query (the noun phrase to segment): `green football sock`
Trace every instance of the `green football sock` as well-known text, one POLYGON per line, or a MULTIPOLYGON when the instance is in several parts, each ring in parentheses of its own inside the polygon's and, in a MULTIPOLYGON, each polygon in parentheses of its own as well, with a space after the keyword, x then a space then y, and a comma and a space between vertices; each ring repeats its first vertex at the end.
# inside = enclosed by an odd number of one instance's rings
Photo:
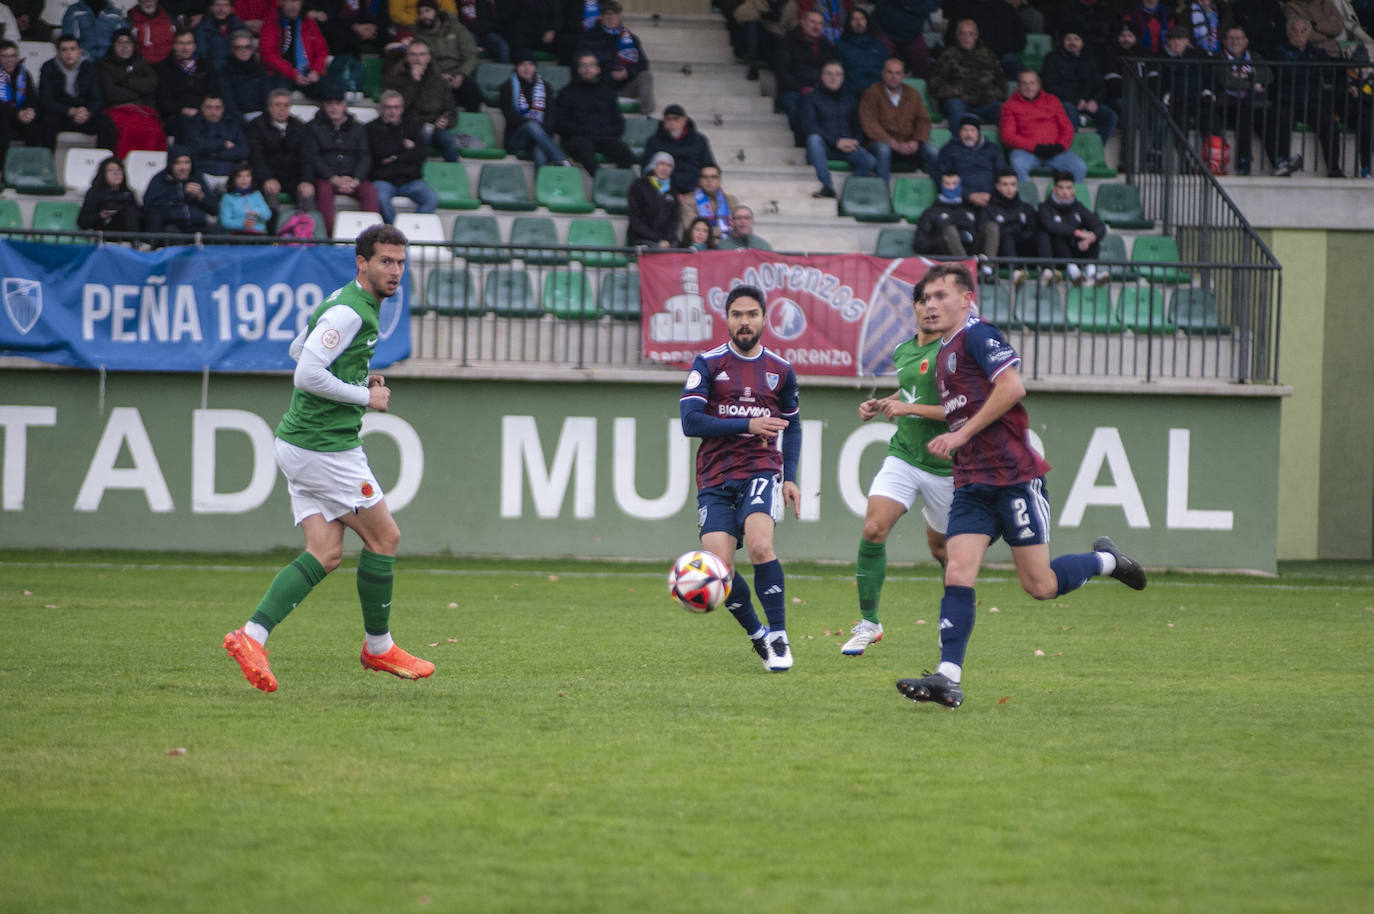
POLYGON ((278 624, 298 605, 325 576, 326 572, 315 557, 307 550, 279 571, 250 620, 261 625, 270 632, 278 624))
POLYGON ((864 620, 875 624, 879 622, 878 613, 879 600, 885 577, 887 561, 885 543, 873 543, 861 539, 857 558, 855 575, 860 609, 864 620))
POLYGON ((389 633, 389 617, 392 600, 395 557, 374 553, 364 549, 360 554, 356 576, 358 593, 362 609, 365 632, 374 636, 389 633))

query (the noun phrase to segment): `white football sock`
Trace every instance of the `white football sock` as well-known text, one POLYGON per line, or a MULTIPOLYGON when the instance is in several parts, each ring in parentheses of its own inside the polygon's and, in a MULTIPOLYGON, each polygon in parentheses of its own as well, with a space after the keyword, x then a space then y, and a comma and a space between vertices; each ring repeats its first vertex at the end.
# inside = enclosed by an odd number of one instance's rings
POLYGON ((374 656, 384 654, 394 646, 394 642, 389 632, 380 635, 376 635, 365 633, 365 641, 367 651, 374 656))
POLYGON ((748 636, 753 640, 758 640, 767 636, 770 631, 762 625, 758 630, 748 636))
POLYGON ((1095 554, 1102 566, 1101 574, 1106 575, 1111 575, 1116 569, 1117 565, 1115 557, 1112 554, 1104 552, 1096 552, 1095 554))
POLYGON ((942 661, 937 668, 937 672, 957 684, 961 681, 961 676, 962 670, 961 666, 950 662, 944 662, 942 661))
POLYGON ((249 621, 242 627, 245 634, 252 638, 260 644, 265 645, 269 632, 266 628, 255 622, 249 621))

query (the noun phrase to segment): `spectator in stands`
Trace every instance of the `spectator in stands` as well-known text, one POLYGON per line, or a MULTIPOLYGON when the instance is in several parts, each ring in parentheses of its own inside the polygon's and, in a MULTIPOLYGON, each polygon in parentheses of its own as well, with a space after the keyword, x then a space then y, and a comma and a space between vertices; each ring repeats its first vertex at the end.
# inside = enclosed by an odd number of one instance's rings
POLYGON ((690 194, 697 186, 701 169, 716 164, 708 138, 698 130, 681 105, 671 104, 664 109, 662 123, 646 143, 643 160, 647 162, 658 152, 668 152, 675 162, 672 180, 675 192, 679 194, 690 194))
MULTIPOLYGON (((877 157, 864 146, 858 120, 858 103, 852 95, 844 90, 844 71, 839 61, 831 61, 822 68, 820 89, 805 96, 801 112, 808 156, 821 186, 812 196, 816 198, 836 198, 827 159, 833 157, 842 159, 851 165, 856 176, 871 176, 880 163, 877 157)), ((889 175, 884 170, 878 175, 886 181, 889 175)))
POLYGON ((715 249, 717 244, 710 220, 699 217, 692 220, 683 231, 680 247, 696 252, 715 249))
MULTIPOLYGON (((1115 13, 1101 0, 1071 0, 1058 16, 1058 33, 1061 37, 1070 32, 1080 36, 1083 43, 1083 56, 1101 66, 1105 63, 1108 50, 1116 40, 1116 33, 1125 25, 1119 13, 1115 13)), ((1033 29, 1033 33, 1044 29, 1033 29)))
POLYGON ((236 234, 266 234, 274 214, 255 182, 252 168, 247 162, 241 162, 230 171, 225 191, 221 196, 218 217, 219 227, 224 231, 236 234))
POLYGON ((731 231, 721 237, 719 248, 723 250, 750 249, 772 251, 771 246, 762 238, 754 233, 754 215, 751 207, 740 205, 735 208, 731 231))
POLYGON ((701 168, 697 187, 691 192, 679 196, 682 225, 685 229, 697 218, 706 219, 711 226, 713 239, 717 239, 730 232, 733 226, 734 213, 738 203, 737 199, 723 191, 721 184, 721 170, 716 164, 707 164, 701 168))
POLYGON ((931 66, 929 88, 932 96, 941 107, 950 123, 957 124, 965 113, 972 111, 984 121, 996 122, 999 118, 1002 102, 1005 96, 1005 80, 1000 63, 995 55, 981 43, 977 24, 969 18, 957 23, 954 43, 947 46, 931 66))
POLYGON ((37 114, 34 121, 38 126, 37 143, 53 150, 59 132, 72 131, 95 136, 99 147, 109 149, 114 148, 114 131, 112 122, 104 115, 98 75, 94 63, 82 59, 82 51, 76 38, 64 34, 56 41, 57 55, 44 63, 40 69, 37 114))
POLYGON ((1208 55, 1191 45, 1191 30, 1186 25, 1174 24, 1166 34, 1164 51, 1157 59, 1160 76, 1160 94, 1174 121, 1185 134, 1196 123, 1204 135, 1208 133, 1215 96, 1212 86, 1212 69, 1201 62, 1208 60, 1208 55))
POLYGON ((158 0, 138 0, 137 5, 128 11, 128 20, 141 56, 150 64, 158 66, 172 53, 177 30, 169 14, 158 0))
POLYGON ((303 170, 303 180, 314 180, 318 210, 331 230, 334 223, 336 193, 356 197, 364 211, 380 212, 376 190, 368 178, 372 165, 366 130, 349 113, 340 88, 328 87, 319 111, 307 126, 310 136, 308 147, 313 154, 303 170))
POLYGON ((1005 0, 1011 12, 1020 22, 1028 35, 1033 33, 1038 34, 1047 34, 1046 17, 1040 10, 1033 6, 1026 0, 1005 0))
POLYGON ((1337 101, 1337 112, 1345 126, 1356 133, 1356 153, 1360 177, 1371 178, 1371 161, 1374 157, 1374 68, 1371 64, 1371 56, 1366 46, 1360 45, 1354 49, 1350 61, 1352 65, 1348 72, 1344 98, 1337 101))
POLYGON ((628 208, 627 245, 671 248, 679 239, 681 231, 678 196, 672 189, 673 159, 669 153, 659 152, 653 156, 643 170, 643 175, 630 186, 627 196, 628 208))
POLYGON ((787 116, 796 146, 805 146, 806 138, 802 121, 802 103, 804 96, 812 92, 820 85, 821 69, 827 62, 838 59, 834 44, 824 37, 825 17, 818 11, 812 10, 801 16, 799 27, 785 36, 778 46, 773 59, 773 66, 777 80, 777 104, 787 116))
POLYGON ((632 167, 636 161, 634 155, 621 139, 624 128, 624 119, 614 90, 600 79, 600 68, 594 54, 583 54, 578 57, 571 81, 558 95, 555 101, 555 125, 569 158, 581 165, 593 177, 598 169, 598 152, 620 168, 632 167))
POLYGON ((622 8, 618 0, 602 0, 601 15, 596 26, 583 33, 578 53, 594 53, 604 76, 615 90, 618 97, 636 99, 641 111, 647 113, 656 110, 653 88, 653 75, 649 69, 649 62, 638 37, 632 34, 624 24, 622 8))
POLYGON ((62 32, 77 38, 83 50, 91 60, 100 60, 108 51, 117 30, 131 28, 131 24, 121 9, 111 0, 77 0, 63 13, 62 32))
POLYGON ((457 162, 459 157, 459 142, 451 128, 457 123, 457 110, 452 89, 433 61, 428 43, 416 37, 405 48, 404 55, 384 78, 384 87, 400 92, 405 109, 420 125, 427 147, 432 146, 438 149, 446 161, 457 162))
POLYGON ((948 23, 944 41, 946 48, 961 44, 957 31, 964 20, 975 22, 979 40, 1000 62, 1005 81, 1015 79, 1022 66, 1020 54, 1025 48, 1027 28, 1009 0, 947 0, 942 6, 948 23))
POLYGON ((1230 65, 1222 72, 1221 90, 1218 94, 1218 118, 1236 129, 1236 158, 1235 175, 1250 175, 1252 166, 1252 152, 1256 113, 1262 115, 1268 104, 1268 86, 1272 79, 1270 68, 1263 65, 1261 58, 1248 50, 1248 39, 1244 29, 1239 26, 1232 26, 1225 31, 1222 53, 1217 57, 1230 65))
MULTIPOLYGON (((1020 198, 1018 179, 1014 171, 1005 167, 997 173, 993 191, 986 205, 979 210, 980 225, 986 222, 996 223, 998 230, 998 245, 995 255, 1002 258, 1037 257, 1041 255, 1036 240, 1039 231, 1039 218, 1037 209, 1020 198)), ((1024 277, 1024 270, 1014 268, 1012 278, 1017 285, 1024 277)))
POLYGON ((203 178, 194 173, 191 154, 185 146, 174 144, 168 149, 168 164, 165 170, 152 179, 144 195, 143 205, 145 230, 151 233, 176 233, 189 234, 209 231, 212 227, 209 218, 218 212, 218 197, 203 178))
POLYGON ((158 150, 166 148, 166 138, 161 119, 156 109, 157 75, 154 69, 138 55, 132 34, 127 28, 116 33, 110 49, 97 65, 105 114, 112 120, 116 138, 115 156, 122 159, 131 150, 158 150))
POLYGON ((803 15, 810 11, 817 11, 824 17, 823 32, 826 38, 833 43, 837 43, 846 26, 848 13, 856 6, 854 0, 799 0, 799 12, 803 15))
POLYGON ((222 72, 231 55, 231 43, 233 34, 244 28, 242 21, 234 14, 231 0, 211 0, 206 14, 202 17, 193 30, 199 52, 217 72, 222 72))
POLYGON ((213 180, 212 184, 218 187, 223 183, 212 179, 228 177, 234 165, 249 159, 251 150, 242 126, 237 118, 225 116, 225 102, 218 94, 210 93, 202 101, 198 114, 183 121, 184 129, 178 140, 191 151, 194 171, 213 180))
POLYGON ((263 111, 266 98, 274 81, 256 54, 254 40, 251 32, 244 28, 232 34, 230 45, 230 56, 220 73, 226 103, 236 116, 245 117, 251 113, 263 111))
MULTIPOLYGON (((1268 121, 1268 134, 1265 138, 1266 148, 1276 165, 1275 175, 1285 177, 1303 168, 1303 155, 1290 158, 1291 133, 1295 123, 1301 121, 1318 133, 1326 153, 1329 176, 1340 177, 1344 175, 1339 163, 1340 137, 1335 123, 1333 90, 1326 82, 1336 71, 1335 67, 1328 73, 1317 67, 1279 67, 1274 85, 1274 109, 1268 121)), ((1287 25, 1286 39, 1277 50, 1274 60, 1281 63, 1338 63, 1312 37, 1312 27, 1307 19, 1290 19, 1287 25)))
POLYGON ((1042 166, 1070 172, 1079 183, 1086 181, 1086 163, 1070 147, 1073 140, 1074 130, 1059 99, 1042 90, 1039 76, 1034 70, 1024 70, 1018 75, 1017 90, 1002 107, 999 125, 1002 144, 1007 148, 1010 164, 1021 181, 1028 181, 1030 168, 1042 166))
POLYGON ((1249 48, 1270 59, 1285 37, 1287 20, 1279 0, 1231 0, 1225 5, 1233 23, 1244 28, 1249 39, 1249 48))
POLYGON ((1370 42, 1370 36, 1364 32, 1350 7, 1327 0, 1284 0, 1283 8, 1288 20, 1303 19, 1310 23, 1312 32, 1310 40, 1317 45, 1330 57, 1342 57, 1341 42, 1347 41, 1370 42))
POLYGON ((503 5, 507 15, 501 31, 511 47, 556 53, 558 32, 562 21, 562 8, 560 0, 507 0, 503 5))
MULTIPOLYGON (((958 174, 950 172, 940 175, 940 191, 935 201, 919 217, 913 242, 913 251, 918 254, 933 255, 967 256, 972 255, 992 256, 997 253, 999 244, 999 225, 993 220, 979 220, 976 209, 965 201, 958 174)), ((990 276, 992 267, 985 264, 982 268, 984 276, 990 276)))
POLYGON ((474 36, 464 28, 456 15, 438 10, 438 0, 417 0, 414 38, 422 41, 428 46, 433 66, 447 85, 457 106, 467 111, 481 111, 482 92, 473 77, 478 63, 478 49, 474 36))
POLYGON ((326 70, 325 79, 336 79, 342 83, 346 93, 352 91, 361 91, 365 76, 362 63, 365 46, 380 50, 387 42, 391 33, 388 5, 384 0, 316 0, 309 15, 323 14, 328 17, 319 23, 327 46, 335 58, 326 70))
MULTIPOLYGON (((1095 214, 1076 197, 1075 176, 1065 170, 1054 173, 1051 195, 1039 206, 1040 237, 1040 256, 1067 262, 1067 272, 1071 281, 1076 283, 1082 280, 1092 283, 1109 278, 1107 273, 1098 271, 1096 265, 1090 262, 1080 267, 1082 261, 1095 261, 1099 255, 1101 239, 1107 234, 1107 228, 1095 214)), ((1042 280, 1051 279, 1042 273, 1042 280)))
POLYGON ((209 94, 221 98, 223 94, 218 75, 198 53, 194 36, 188 29, 176 33, 172 54, 155 67, 158 80, 157 107, 167 133, 182 138, 185 121, 198 115, 203 101, 209 94))
POLYGON ((16 30, 13 34, 6 31, 6 35, 15 40, 32 40, 44 42, 50 41, 55 26, 42 19, 47 0, 5 0, 4 4, 12 13, 16 21, 16 30))
POLYGON ((1173 24, 1172 15, 1161 0, 1140 0, 1139 4, 1128 14, 1126 18, 1138 40, 1139 53, 1149 55, 1161 55, 1164 51, 1168 32, 1173 24))
POLYGON ((27 145, 30 141, 37 142, 41 128, 36 124, 38 93, 31 75, 23 65, 18 45, 14 41, 4 40, 0 42, 0 163, 4 162, 5 155, 11 142, 19 140, 27 145))
POLYGON ((77 220, 78 228, 89 231, 104 231, 135 232, 139 231, 142 215, 140 207, 128 185, 123 167, 116 157, 110 156, 100 162, 91 186, 86 193, 77 220))
POLYGON ((396 196, 406 197, 414 201, 420 214, 437 212, 439 202, 438 193, 423 179, 423 167, 426 159, 425 144, 419 123, 414 119, 405 116, 403 99, 398 91, 386 90, 381 96, 379 117, 368 124, 366 128, 372 160, 371 180, 375 188, 381 215, 386 223, 393 224, 396 212, 390 201, 396 196))
POLYGON ((457 13, 464 27, 473 34, 480 48, 484 50, 490 58, 498 62, 507 63, 511 61, 511 47, 503 35, 498 31, 499 14, 496 8, 496 0, 465 0, 457 3, 457 13))
POLYGON ((939 0, 877 0, 873 10, 874 21, 892 43, 896 55, 904 59, 911 73, 920 78, 926 78, 930 71, 930 52, 924 38, 930 15, 939 9, 939 0))
POLYGON ((970 113, 964 115, 957 127, 956 135, 940 150, 936 168, 931 171, 938 174, 954 173, 960 176, 960 187, 966 201, 979 209, 989 203, 997 175, 1007 167, 1000 145, 989 141, 982 133, 980 122, 976 115, 970 113))
POLYGON ((1186 23, 1190 30, 1193 45, 1208 55, 1214 55, 1221 50, 1221 25, 1220 16, 1212 0, 1194 0, 1190 4, 1180 7, 1179 22, 1186 23))
POLYGON ((323 80, 328 64, 329 50, 319 25, 313 17, 302 15, 303 0, 279 0, 277 8, 264 22, 261 30, 260 53, 263 66, 277 78, 278 84, 303 93, 313 100, 323 100, 323 80))
POLYGON ((1115 129, 1119 119, 1117 112, 1106 104, 1106 86, 1102 75, 1100 62, 1086 54, 1083 38, 1075 32, 1064 32, 1059 46, 1046 56, 1040 72, 1044 91, 1060 99, 1075 131, 1085 117, 1092 117, 1104 145, 1115 129))
POLYGON ((546 83, 538 73, 532 54, 526 52, 517 52, 518 61, 512 76, 501 85, 500 105, 505 125, 504 146, 508 152, 514 153, 529 150, 536 168, 551 164, 568 165, 568 155, 554 142, 555 125, 552 96, 546 83))
POLYGON ((594 28, 602 11, 602 3, 597 0, 563 0, 559 31, 555 38, 555 51, 559 63, 570 66, 575 61, 578 49, 581 45, 585 34, 594 28))
POLYGON ((772 60, 779 44, 787 34, 799 26, 798 8, 795 0, 742 0, 733 12, 733 20, 743 34, 739 52, 748 61, 747 80, 756 81, 759 77, 757 62, 764 60, 772 60))
POLYGON ((869 16, 863 9, 857 7, 849 12, 846 27, 836 44, 837 53, 846 75, 846 88, 856 96, 861 96, 865 90, 879 82, 883 75, 883 69, 890 55, 887 48, 869 29, 869 16))
POLYGON ((306 124, 291 114, 290 91, 285 89, 276 89, 269 94, 264 114, 250 122, 245 130, 251 152, 250 161, 257 182, 269 207, 275 211, 281 207, 281 193, 293 195, 299 210, 314 209, 315 187, 305 176, 306 165, 315 155, 310 147, 311 133, 306 124))
POLYGON ((1157 92, 1159 80, 1158 69, 1148 54, 1139 48, 1139 40, 1132 26, 1123 22, 1104 54, 1103 73, 1106 103, 1116 111, 1121 108, 1125 92, 1125 74, 1128 69, 1157 92))
POLYGON ((233 0, 235 13, 254 36, 260 35, 263 24, 275 8, 277 0, 233 0))
POLYGON ((939 153, 929 142, 932 121, 918 90, 904 83, 905 68, 900 60, 893 58, 884 62, 880 81, 863 92, 858 103, 859 126, 864 136, 870 141, 879 174, 887 174, 893 163, 903 166, 920 167, 929 175, 936 175, 936 164, 939 153))

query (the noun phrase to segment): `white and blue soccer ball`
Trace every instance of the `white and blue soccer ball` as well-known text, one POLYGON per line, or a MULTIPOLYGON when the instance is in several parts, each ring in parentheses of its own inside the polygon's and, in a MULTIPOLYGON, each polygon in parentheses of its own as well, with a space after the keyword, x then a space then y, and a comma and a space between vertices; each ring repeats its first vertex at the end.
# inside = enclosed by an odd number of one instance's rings
POLYGON ((686 610, 693 613, 709 613, 723 605, 728 595, 732 576, 725 563, 713 553, 703 550, 696 550, 684 554, 675 561, 668 576, 669 594, 686 610))

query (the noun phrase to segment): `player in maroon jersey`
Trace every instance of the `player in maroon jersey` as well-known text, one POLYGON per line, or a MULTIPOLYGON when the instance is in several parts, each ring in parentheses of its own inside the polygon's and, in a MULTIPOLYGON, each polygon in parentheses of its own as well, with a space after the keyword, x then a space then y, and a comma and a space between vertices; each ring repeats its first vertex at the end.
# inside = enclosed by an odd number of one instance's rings
POLYGON ((743 285, 729 292, 725 305, 729 342, 695 357, 679 403, 684 434, 703 439, 697 451, 698 524, 701 546, 721 558, 732 570, 733 578, 726 605, 749 636, 766 669, 779 673, 791 668, 793 660, 786 631, 783 569, 774 551, 774 528, 788 504, 799 517, 800 491, 795 480, 802 438, 797 379, 788 361, 762 346, 765 300, 761 290, 743 285), (754 567, 754 585, 769 625, 761 624, 752 605, 748 583, 735 567, 734 555, 742 542, 754 567))
POLYGON ((1018 370, 1019 356, 999 330, 974 312, 973 280, 965 266, 947 263, 935 266, 925 274, 926 307, 938 315, 929 326, 943 336, 937 363, 937 384, 949 430, 927 442, 931 453, 952 458, 955 490, 948 521, 945 589, 940 609, 941 662, 933 675, 897 681, 898 691, 915 702, 936 702, 952 709, 962 703, 961 675, 965 650, 974 622, 974 587, 985 552, 999 536, 1008 542, 1022 589, 1038 600, 1048 600, 1078 588, 1092 577, 1105 573, 1140 591, 1146 586, 1146 574, 1137 562, 1119 551, 1107 536, 1095 539, 1092 552, 1049 557, 1049 507, 1042 477, 1051 467, 1028 445, 1028 415, 1021 401, 1027 394, 1018 370))

